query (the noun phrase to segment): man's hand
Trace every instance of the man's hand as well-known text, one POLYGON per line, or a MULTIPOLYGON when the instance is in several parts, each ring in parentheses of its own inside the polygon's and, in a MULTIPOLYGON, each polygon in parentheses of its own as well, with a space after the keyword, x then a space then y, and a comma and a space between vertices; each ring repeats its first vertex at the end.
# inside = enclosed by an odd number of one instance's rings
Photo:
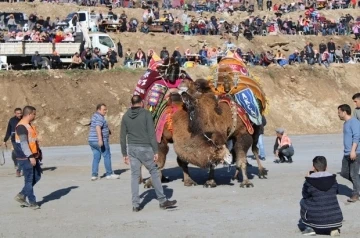
POLYGON ((154 162, 157 163, 158 159, 158 154, 154 154, 154 162))
POLYGON ((128 165, 129 165, 129 158, 130 157, 127 156, 123 157, 124 161, 125 164, 128 165))
POLYGON ((277 149, 275 153, 276 157, 278 157, 279 151, 277 149))
POLYGON ((36 159, 35 158, 31 158, 29 159, 31 164, 33 165, 31 166, 35 166, 36 164, 36 159))
POLYGON ((7 148, 7 145, 5 141, 4 143, 3 141, 2 146, 6 146, 4 147, 7 148))
POLYGON ((99 139, 98 142, 99 147, 102 147, 103 145, 103 140, 101 139, 99 139))
POLYGON ((356 158, 356 156, 357 156, 355 151, 351 151, 350 155, 350 159, 353 160, 357 159, 356 158))

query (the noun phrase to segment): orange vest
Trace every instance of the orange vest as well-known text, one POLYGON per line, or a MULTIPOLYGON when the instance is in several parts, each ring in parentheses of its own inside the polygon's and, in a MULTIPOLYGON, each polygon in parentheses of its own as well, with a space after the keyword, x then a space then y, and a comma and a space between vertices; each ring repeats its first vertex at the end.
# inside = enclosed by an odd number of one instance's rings
MULTIPOLYGON (((38 148, 37 133, 35 127, 30 125, 31 124, 26 124, 21 120, 17 125, 16 127, 20 125, 21 125, 25 126, 28 132, 28 139, 29 147, 33 155, 38 153, 38 148)), ((16 129, 15 131, 15 139, 16 143, 20 143, 20 139, 18 134, 16 133, 16 129)))

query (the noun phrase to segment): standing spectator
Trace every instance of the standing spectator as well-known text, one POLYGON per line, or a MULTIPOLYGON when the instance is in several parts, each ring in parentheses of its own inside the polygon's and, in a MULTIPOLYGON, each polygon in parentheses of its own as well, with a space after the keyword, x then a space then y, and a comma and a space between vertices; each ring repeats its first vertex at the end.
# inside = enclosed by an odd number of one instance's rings
POLYGON ((326 51, 327 47, 325 43, 324 44, 324 40, 323 39, 319 45, 319 53, 322 54, 326 51))
POLYGON ((280 159, 273 162, 278 163, 284 163, 286 162, 291 163, 293 162, 292 157, 294 154, 294 149, 290 139, 286 134, 285 136, 285 130, 281 128, 277 128, 279 129, 276 129, 276 140, 274 146, 274 155, 280 159), (287 162, 285 158, 289 159, 287 160, 287 162))
POLYGON ((267 0, 266 4, 267 6, 267 10, 270 11, 271 11, 272 5, 272 0, 267 0))
POLYGON ((345 178, 353 183, 353 189, 352 196, 346 201, 351 202, 355 202, 359 200, 360 182, 359 172, 360 164, 360 146, 358 146, 360 139, 360 121, 353 117, 351 117, 351 109, 349 105, 343 104, 338 107, 338 115, 341 120, 345 121, 343 127, 343 134, 344 154, 342 162, 341 176, 345 178))
POLYGON ((263 139, 264 133, 264 127, 266 126, 267 122, 265 116, 263 116, 262 119, 262 125, 260 126, 259 137, 257 146, 259 150, 260 159, 265 161, 266 160, 266 156, 265 151, 263 139))
POLYGON ((120 41, 120 39, 117 44, 118 54, 119 58, 122 58, 123 56, 123 50, 122 45, 120 41))
POLYGON ((15 139, 16 143, 15 150, 16 155, 19 165, 23 170, 24 180, 24 186, 21 192, 15 196, 15 200, 23 206, 27 206, 35 210, 41 208, 36 204, 36 199, 33 188, 38 181, 40 180, 41 176, 42 170, 40 166, 40 162, 42 159, 42 154, 38 144, 38 134, 35 128, 30 124, 35 120, 36 114, 36 109, 31 106, 26 106, 23 110, 23 117, 19 122, 15 130, 15 139), (29 203, 25 200, 28 199, 29 203))
POLYGON ((337 199, 338 188, 338 184, 336 180, 336 175, 327 172, 327 159, 323 156, 316 156, 313 160, 313 168, 305 178, 302 191, 302 197, 300 204, 301 209, 300 211, 302 224, 306 226, 302 234, 307 236, 319 234, 329 234, 332 236, 340 236, 340 231, 339 229, 342 225, 343 217, 342 212, 337 199))
POLYGON ((328 50, 329 54, 329 63, 332 63, 333 61, 336 48, 335 43, 334 43, 332 38, 331 38, 327 45, 328 50))
POLYGON ((124 159, 125 164, 131 164, 131 186, 133 211, 137 212, 141 210, 139 192, 139 181, 141 174, 141 165, 144 165, 149 171, 156 194, 160 204, 159 203, 160 208, 165 209, 174 206, 177 202, 176 200, 172 201, 168 200, 164 194, 158 170, 156 163, 158 159, 158 144, 156 140, 153 120, 150 112, 144 109, 142 100, 140 96, 136 95, 131 98, 132 107, 124 115, 121 122, 121 130, 120 139, 121 149, 124 159))
POLYGON ((357 93, 353 95, 352 99, 355 104, 355 109, 353 114, 353 118, 354 117, 359 120, 360 120, 360 93, 357 93))
POLYGON ((91 119, 90 128, 88 139, 89 144, 91 149, 93 153, 92 174, 91 180, 94 181, 98 179, 98 175, 99 163, 101 159, 101 154, 104 159, 104 164, 106 171, 106 179, 119 179, 119 175, 114 174, 112 168, 111 159, 111 155, 109 141, 110 132, 105 116, 107 112, 107 108, 105 104, 101 103, 102 104, 98 104, 96 108, 97 112, 94 113, 91 119))
POLYGON ((16 146, 15 137, 15 130, 17 125, 21 119, 22 117, 22 109, 20 108, 15 108, 14 112, 14 116, 9 120, 5 136, 3 141, 3 145, 6 147, 7 147, 6 141, 7 142, 9 138, 11 139, 12 147, 13 147, 12 154, 12 159, 14 163, 14 166, 16 170, 16 177, 20 177, 21 176, 20 171, 21 173, 21 169, 18 162, 16 158, 15 150, 16 146))

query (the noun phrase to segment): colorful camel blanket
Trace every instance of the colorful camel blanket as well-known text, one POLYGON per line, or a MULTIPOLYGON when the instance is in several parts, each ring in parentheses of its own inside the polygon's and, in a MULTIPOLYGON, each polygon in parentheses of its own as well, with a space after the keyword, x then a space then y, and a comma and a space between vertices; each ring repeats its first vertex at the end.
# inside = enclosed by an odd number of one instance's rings
POLYGON ((257 125, 261 125, 262 123, 262 117, 258 104, 257 100, 254 94, 250 88, 246 88, 234 94, 235 100, 238 104, 242 106, 242 107, 247 113, 251 121, 257 125))
MULTIPOLYGON (((247 129, 248 133, 252 135, 254 132, 253 126, 252 125, 249 119, 249 117, 247 113, 243 107, 242 107, 238 104, 236 104, 237 108, 237 113, 238 115, 241 119, 245 125, 247 129)), ((219 102, 226 102, 230 108, 231 106, 231 102, 229 98, 223 97, 224 98, 220 98, 219 102)))
POLYGON ((163 111, 161 113, 159 117, 156 121, 155 128, 156 138, 158 143, 160 143, 165 126, 166 123, 168 125, 167 129, 171 132, 173 131, 172 120, 172 118, 173 114, 177 112, 180 108, 180 106, 175 104, 171 104, 173 105, 167 105, 163 111))

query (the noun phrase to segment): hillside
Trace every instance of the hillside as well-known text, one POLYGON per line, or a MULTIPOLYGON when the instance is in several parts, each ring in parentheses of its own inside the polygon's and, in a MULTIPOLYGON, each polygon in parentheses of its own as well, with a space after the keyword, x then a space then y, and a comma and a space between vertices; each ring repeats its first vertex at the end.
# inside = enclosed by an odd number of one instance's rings
MULTIPOLYGON (((37 119, 36 124, 39 129, 42 145, 69 145, 86 144, 88 129, 85 125, 94 111, 96 104, 103 102, 107 104, 109 109, 108 120, 114 134, 111 142, 117 143, 121 117, 129 104, 130 96, 138 79, 144 71, 131 71, 118 69, 104 72, 74 71, 36 71, 7 72, 1 71, 0 76, 0 84, 1 94, 0 107, 4 109, 0 116, 0 136, 4 135, 7 122, 15 107, 22 107, 27 104, 37 107, 37 119)), ((341 129, 341 123, 337 117, 337 106, 342 103, 351 103, 351 95, 360 90, 357 76, 360 72, 358 65, 334 66, 329 70, 316 66, 312 68, 305 65, 284 68, 275 66, 267 68, 257 67, 251 68, 251 72, 261 79, 261 83, 269 100, 270 108, 268 116, 268 125, 266 129, 266 134, 272 134, 274 128, 281 126, 287 129, 290 134, 338 133, 341 129)), ((201 67, 196 69, 189 70, 190 75, 194 78, 207 76, 209 72, 207 67, 201 67)))

